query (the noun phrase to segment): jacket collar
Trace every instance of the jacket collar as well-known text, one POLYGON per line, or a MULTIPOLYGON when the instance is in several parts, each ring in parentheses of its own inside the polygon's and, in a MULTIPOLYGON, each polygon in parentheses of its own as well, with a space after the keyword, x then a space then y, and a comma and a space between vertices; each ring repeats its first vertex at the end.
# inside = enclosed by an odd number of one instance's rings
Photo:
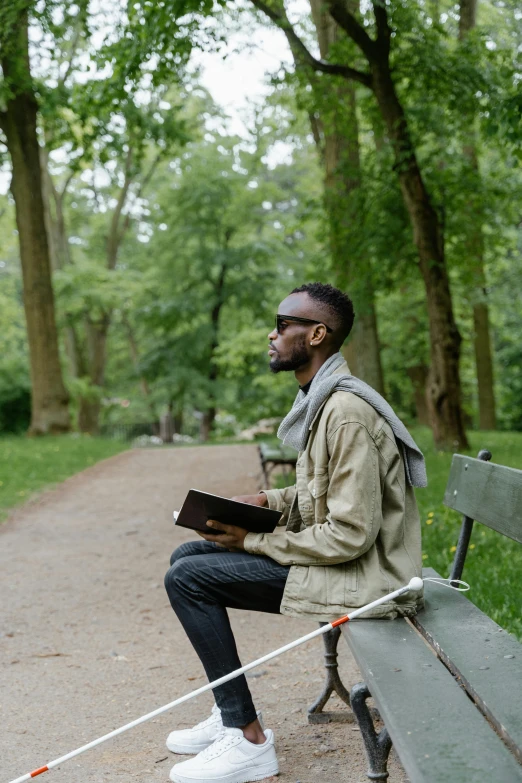
MULTIPOLYGON (((345 360, 331 375, 336 375, 336 374, 340 375, 351 374, 348 365, 345 360)), ((311 431, 316 421, 320 415, 324 406, 329 398, 327 398, 319 408, 316 414, 309 427, 309 431, 311 431)))

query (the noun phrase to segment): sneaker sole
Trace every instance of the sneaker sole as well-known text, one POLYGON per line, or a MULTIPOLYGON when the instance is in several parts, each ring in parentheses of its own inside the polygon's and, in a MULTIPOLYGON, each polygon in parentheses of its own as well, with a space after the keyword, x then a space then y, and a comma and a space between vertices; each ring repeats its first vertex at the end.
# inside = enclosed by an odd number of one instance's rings
POLYGON ((166 743, 167 749, 173 753, 183 755, 195 755, 199 753, 204 750, 212 744, 216 740, 212 740, 207 743, 203 743, 196 746, 197 745, 187 746, 170 743, 166 743))
POLYGON ((279 774, 278 762, 270 762, 263 765, 254 772, 242 771, 234 772, 224 776, 215 777, 210 781, 179 774, 175 773, 175 766, 170 775, 170 780, 174 783, 254 783, 279 774))

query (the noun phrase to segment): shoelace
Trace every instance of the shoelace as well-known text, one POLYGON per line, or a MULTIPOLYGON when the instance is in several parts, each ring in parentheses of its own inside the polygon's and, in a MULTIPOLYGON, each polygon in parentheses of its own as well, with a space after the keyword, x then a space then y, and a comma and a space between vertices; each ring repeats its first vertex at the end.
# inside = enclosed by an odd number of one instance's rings
POLYGON ((227 734, 225 730, 223 729, 212 744, 199 754, 200 758, 205 760, 209 760, 220 754, 224 750, 237 743, 238 737, 227 734))
POLYGON ((213 711, 211 715, 206 719, 197 724, 193 729, 194 731, 200 729, 204 728, 210 725, 215 722, 217 722, 220 717, 218 713, 213 711))

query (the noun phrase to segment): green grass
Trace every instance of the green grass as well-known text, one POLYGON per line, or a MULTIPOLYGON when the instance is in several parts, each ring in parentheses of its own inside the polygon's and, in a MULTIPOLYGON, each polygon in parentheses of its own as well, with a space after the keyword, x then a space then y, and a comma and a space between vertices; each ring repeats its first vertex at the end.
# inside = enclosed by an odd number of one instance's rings
MULTIPOLYGON (((522 640, 522 546, 476 522, 474 528, 462 578, 470 584, 469 598, 501 626, 522 640)), ((425 453, 429 483, 427 488, 416 491, 421 517, 423 540, 423 565, 432 567, 443 576, 448 576, 458 538, 461 522, 461 515, 443 506, 443 497, 451 462, 452 455, 435 451, 430 430, 426 428, 412 430, 412 435, 425 453)), ((491 450, 493 462, 522 469, 522 433, 496 432, 469 432, 471 448, 467 454, 475 458, 482 447, 491 450)))
POLYGON ((0 522, 6 518, 8 510, 26 501, 37 492, 56 484, 102 459, 107 458, 124 450, 129 446, 119 441, 74 434, 61 436, 51 436, 40 438, 14 437, 0 437, 0 522))
MULTIPOLYGON (((522 545, 476 523, 473 532, 462 578, 472 586, 467 597, 501 626, 522 640, 522 545)), ((432 567, 444 577, 449 575, 461 524, 461 515, 443 506, 443 498, 453 454, 435 451, 431 431, 427 428, 415 428, 410 431, 427 458, 428 488, 416 490, 421 519, 423 539, 423 565, 432 567)), ((475 458, 482 447, 491 450, 493 462, 522 469, 522 433, 498 432, 469 432, 471 448, 467 454, 475 458)), ((274 475, 274 482, 278 487, 295 481, 295 474, 286 477, 274 475)))

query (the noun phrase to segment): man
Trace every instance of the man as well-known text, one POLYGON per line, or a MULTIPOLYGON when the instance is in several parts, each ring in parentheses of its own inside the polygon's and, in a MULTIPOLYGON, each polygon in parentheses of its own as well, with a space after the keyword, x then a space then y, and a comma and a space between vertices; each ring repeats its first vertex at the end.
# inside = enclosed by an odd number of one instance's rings
MULTIPOLYGON (((295 289, 279 306, 275 329, 268 335, 271 371, 293 371, 301 388, 293 408, 282 423, 278 435, 299 449, 294 487, 235 498, 256 505, 266 505, 281 512, 280 525, 273 534, 252 534, 241 528, 213 521, 208 525, 222 532, 217 540, 210 530, 202 542, 183 543, 174 553, 164 582, 172 605, 212 681, 241 666, 225 607, 280 613, 322 621, 331 620, 394 590, 422 572, 420 524, 412 485, 422 486, 426 484, 423 456, 387 403, 374 390, 352 376, 339 350, 352 328, 354 316, 351 300, 338 289, 315 282, 295 289)), ((216 704, 210 717, 190 730, 171 732, 166 746, 176 753, 198 753, 194 758, 174 766, 169 777, 176 783, 223 781, 237 783, 260 780, 278 772, 272 731, 262 727, 244 675, 214 690, 216 704)), ((416 613, 416 599, 407 594, 400 602, 381 605, 368 616, 391 617, 416 613)))

